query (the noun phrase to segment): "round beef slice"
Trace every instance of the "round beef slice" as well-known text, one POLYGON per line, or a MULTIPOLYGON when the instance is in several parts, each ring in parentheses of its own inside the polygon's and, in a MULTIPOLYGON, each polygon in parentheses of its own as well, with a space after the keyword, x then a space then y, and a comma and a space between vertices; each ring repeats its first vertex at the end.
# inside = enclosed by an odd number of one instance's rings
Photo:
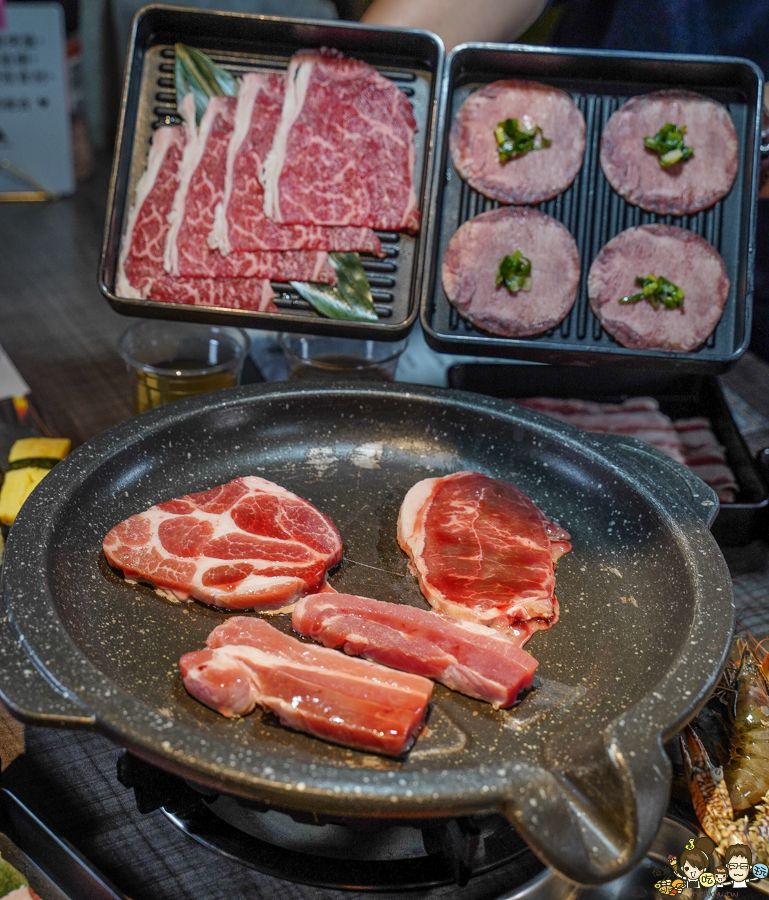
POLYGON ((523 337, 542 333, 561 322, 574 304, 580 276, 579 256, 575 240, 565 226, 550 217, 534 209, 500 208, 482 214, 464 223, 452 237, 443 259, 442 282, 448 299, 462 315, 478 327, 492 333, 509 337, 523 337), (519 249, 532 263, 530 290, 511 293, 506 286, 496 286, 496 280, 501 260, 519 249))
POLYGON ((715 328, 722 314, 730 289, 730 282, 721 256, 707 241, 690 231, 673 226, 653 224, 628 229, 615 237, 603 247, 591 266, 588 276, 588 295, 592 309, 605 330, 624 346, 633 349, 661 349, 675 351, 691 351, 703 343, 715 328), (620 304, 620 298, 640 292, 635 277, 663 276, 684 291, 684 306, 672 310, 661 305, 655 309, 646 299, 630 304, 620 304))
POLYGON ((729 192, 736 176, 738 163, 738 138, 729 113, 723 105, 693 92, 671 90, 633 97, 609 118, 601 139, 600 160, 604 174, 614 190, 631 203, 651 212, 676 215, 693 213, 711 206, 729 192), (694 155, 667 168, 660 166, 660 155, 644 146, 644 137, 655 136, 666 123, 687 127, 683 142, 694 149, 694 155))
POLYGON ((581 167, 585 148, 585 119, 569 95, 560 89, 533 81, 505 80, 489 84, 472 93, 461 106, 453 122, 450 134, 450 151, 454 166, 464 180, 485 196, 512 204, 535 204, 555 197, 572 183, 581 167), (495 130, 499 123, 509 118, 518 120, 523 128, 541 127, 544 137, 552 141, 548 148, 533 151, 500 163, 495 130))

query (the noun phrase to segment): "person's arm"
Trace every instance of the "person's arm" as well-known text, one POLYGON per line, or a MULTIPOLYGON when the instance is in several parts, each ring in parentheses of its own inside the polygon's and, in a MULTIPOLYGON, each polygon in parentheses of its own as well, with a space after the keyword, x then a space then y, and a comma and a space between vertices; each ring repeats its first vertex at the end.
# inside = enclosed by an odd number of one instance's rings
POLYGON ((512 41, 532 24, 545 8, 547 0, 375 0, 363 15, 362 21, 366 23, 427 29, 436 33, 442 38, 447 51, 457 44, 467 41, 512 41))

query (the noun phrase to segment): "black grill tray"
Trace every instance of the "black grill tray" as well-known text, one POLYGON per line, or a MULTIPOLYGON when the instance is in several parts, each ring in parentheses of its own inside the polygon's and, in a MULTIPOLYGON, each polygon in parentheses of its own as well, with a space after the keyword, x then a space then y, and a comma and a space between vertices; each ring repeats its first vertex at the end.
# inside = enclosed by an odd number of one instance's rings
POLYGON ((449 385, 454 388, 513 400, 534 397, 575 398, 616 404, 631 397, 651 396, 658 400, 662 412, 674 419, 705 417, 709 420, 716 438, 725 447, 728 464, 734 472, 739 488, 734 503, 722 504, 711 530, 720 547, 743 547, 755 540, 766 536, 769 495, 766 478, 766 453, 761 451, 754 460, 735 423, 717 378, 705 375, 623 369, 557 367, 552 366, 497 364, 465 364, 449 368, 449 385))
POLYGON ((747 348, 750 337, 753 289, 759 141, 763 76, 750 60, 722 57, 556 49, 519 45, 465 44, 450 52, 444 74, 433 195, 428 235, 431 259, 421 303, 421 318, 428 343, 437 351, 503 358, 518 358, 558 364, 621 364, 625 366, 660 365, 681 370, 713 373, 726 370, 747 348), (585 117, 587 129, 584 163, 572 186, 555 199, 539 204, 537 208, 564 223, 576 239, 580 256, 581 280, 575 305, 561 325, 533 338, 504 338, 484 332, 460 317, 447 299, 441 283, 441 265, 448 242, 461 223, 501 204, 483 197, 462 180, 452 165, 448 147, 451 122, 466 96, 483 85, 504 78, 533 79, 568 91, 585 117), (607 241, 626 228, 657 222, 676 225, 694 231, 715 246, 723 258, 732 285, 724 313, 713 334, 702 347, 690 353, 626 349, 604 332, 589 306, 586 285, 589 266, 607 241), (713 207, 691 216, 659 216, 629 204, 613 191, 604 176, 599 161, 600 136, 610 116, 631 96, 668 88, 683 88, 697 91, 727 105, 739 137, 739 167, 733 190, 713 207))
POLYGON ((114 292, 121 238, 134 197, 136 183, 144 170, 153 130, 160 125, 181 122, 175 105, 173 44, 178 41, 200 48, 235 76, 254 70, 285 71, 292 53, 302 48, 329 46, 369 63, 390 79, 409 97, 417 120, 415 186, 424 222, 428 206, 438 99, 444 53, 440 38, 426 31, 381 28, 350 23, 290 19, 183 9, 169 6, 149 6, 138 13, 132 30, 98 277, 100 289, 115 310, 129 315, 379 340, 398 340, 406 336, 416 319, 425 259, 426 239, 392 232, 378 232, 387 256, 380 260, 362 255, 379 320, 375 324, 323 318, 284 284, 274 283, 279 314, 202 307, 120 298, 114 292))

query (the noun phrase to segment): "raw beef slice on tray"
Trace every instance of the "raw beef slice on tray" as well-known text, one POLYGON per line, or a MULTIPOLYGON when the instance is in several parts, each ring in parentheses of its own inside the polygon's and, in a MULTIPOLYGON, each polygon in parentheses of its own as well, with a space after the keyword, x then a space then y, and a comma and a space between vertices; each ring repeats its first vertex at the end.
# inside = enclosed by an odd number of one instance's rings
POLYGON ((552 86, 532 81, 504 80, 489 84, 471 93, 457 112, 450 133, 450 153, 454 166, 464 180, 485 196, 512 204, 533 204, 553 198, 570 186, 582 166, 585 146, 586 127, 583 115, 566 92, 552 86), (552 142, 549 146, 501 162, 495 132, 497 125, 508 119, 517 119, 520 127, 530 130, 535 127, 542 128, 542 136, 552 142))
POLYGON ((168 218, 178 183, 178 170, 185 143, 183 128, 165 125, 155 132, 148 156, 147 168, 137 183, 135 203, 129 214, 127 228, 122 241, 115 290, 118 297, 203 306, 214 306, 245 310, 278 312, 272 300, 274 295, 269 280, 251 279, 184 279, 168 275, 163 267, 164 248, 169 229, 168 218))
POLYGON ((700 346, 712 333, 721 317, 730 291, 730 284, 722 258, 707 241, 693 232, 673 226, 653 224, 627 229, 616 236, 603 247, 592 264, 588 275, 587 288, 591 307, 605 330, 624 346, 633 349, 657 349, 688 352, 700 346), (670 309, 661 304, 655 309, 650 302, 620 303, 621 298, 639 293, 636 277, 644 278, 650 275, 663 277, 683 290, 684 298, 682 307, 670 309))
POLYGON ((542 333, 563 320, 574 304, 580 279, 579 257, 576 242, 566 227, 553 218, 533 209, 499 208, 484 213, 464 223, 452 237, 445 254, 442 267, 442 281, 447 298, 465 318, 486 331, 508 337, 522 337, 542 333), (511 293, 504 284, 496 284, 501 261, 518 250, 531 261, 530 288, 511 293))
POLYGON ((209 237, 214 226, 215 208, 223 198, 227 148, 233 131, 236 101, 232 96, 211 97, 198 129, 192 116, 184 114, 187 141, 180 166, 179 183, 170 217, 171 225, 166 242, 164 265, 169 274, 190 277, 237 278, 266 278, 283 282, 291 280, 336 283, 336 276, 328 261, 326 251, 269 251, 232 253, 226 256, 210 246, 209 237))
POLYGON ((410 567, 419 580, 421 591, 435 610, 450 616, 497 628, 509 634, 511 628, 531 633, 554 625, 558 618, 558 605, 554 593, 554 563, 571 549, 569 534, 546 517, 524 493, 510 483, 474 472, 460 472, 439 478, 428 478, 417 483, 408 492, 401 506, 398 522, 398 543, 411 559, 410 567))
MULTIPOLYGON (((519 691, 531 685, 538 662, 516 642, 492 628, 443 616, 431 611, 347 594, 318 594, 305 596, 295 605, 291 624, 295 631, 333 648, 341 648, 348 654, 362 657, 403 671, 437 680, 451 689, 490 703, 496 708, 511 706, 516 701, 519 691)), ((520 644, 531 635, 525 630, 520 633, 520 644)))
POLYGON ((347 227, 326 227, 315 225, 278 225, 264 214, 264 193, 258 175, 272 144, 275 129, 280 117, 285 91, 285 75, 275 73, 246 73, 240 81, 233 130, 227 149, 225 182, 223 198, 215 209, 214 226, 208 242, 224 253, 247 251, 296 250, 357 251, 381 255, 381 244, 374 232, 367 228, 347 227))
POLYGON ((414 183, 416 123, 410 102, 399 88, 367 64, 326 48, 300 51, 291 58, 286 79, 286 94, 273 142, 260 176, 265 192, 264 212, 277 223, 360 226, 376 229, 415 232, 419 230, 419 213, 414 183))
POLYGON ((631 203, 651 212, 676 215, 695 213, 714 204, 729 192, 737 174, 739 145, 735 128, 728 111, 723 105, 694 92, 674 89, 633 97, 615 112, 609 120, 601 138, 600 160, 604 174, 614 190, 631 203), (644 137, 654 137, 667 122, 686 129, 683 143, 694 150, 694 155, 667 168, 661 167, 659 154, 644 145, 644 137))
POLYGON ((330 589, 325 574, 342 559, 342 543, 338 531, 330 519, 305 500, 271 482, 255 476, 246 476, 209 490, 163 502, 116 525, 104 538, 103 547, 108 563, 122 571, 127 579, 147 581, 164 593, 180 599, 192 598, 212 606, 228 609, 269 611, 284 608, 302 595, 330 589))
POLYGON ((180 661, 183 684, 192 696, 225 716, 246 715, 259 705, 273 712, 288 727, 359 750, 397 756, 409 749, 422 728, 433 688, 432 682, 420 676, 400 673, 368 661, 350 658, 341 653, 302 642, 279 631, 258 618, 236 616, 217 626, 207 639, 207 649, 185 654, 180 661))

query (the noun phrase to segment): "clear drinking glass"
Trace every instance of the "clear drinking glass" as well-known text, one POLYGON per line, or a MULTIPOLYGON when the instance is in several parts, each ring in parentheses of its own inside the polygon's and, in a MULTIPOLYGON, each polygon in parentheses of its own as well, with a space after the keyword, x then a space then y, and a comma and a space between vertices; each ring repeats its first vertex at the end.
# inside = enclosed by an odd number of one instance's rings
POLYGON ((406 341, 389 342, 286 333, 281 333, 278 340, 286 359, 289 377, 293 379, 312 378, 393 381, 398 360, 406 345, 406 341))
POLYGON ((132 383, 134 413, 140 413, 172 401, 197 394, 237 385, 250 341, 241 329, 186 323, 176 323, 150 320, 134 324, 123 333, 118 343, 118 351, 126 363, 132 383))

